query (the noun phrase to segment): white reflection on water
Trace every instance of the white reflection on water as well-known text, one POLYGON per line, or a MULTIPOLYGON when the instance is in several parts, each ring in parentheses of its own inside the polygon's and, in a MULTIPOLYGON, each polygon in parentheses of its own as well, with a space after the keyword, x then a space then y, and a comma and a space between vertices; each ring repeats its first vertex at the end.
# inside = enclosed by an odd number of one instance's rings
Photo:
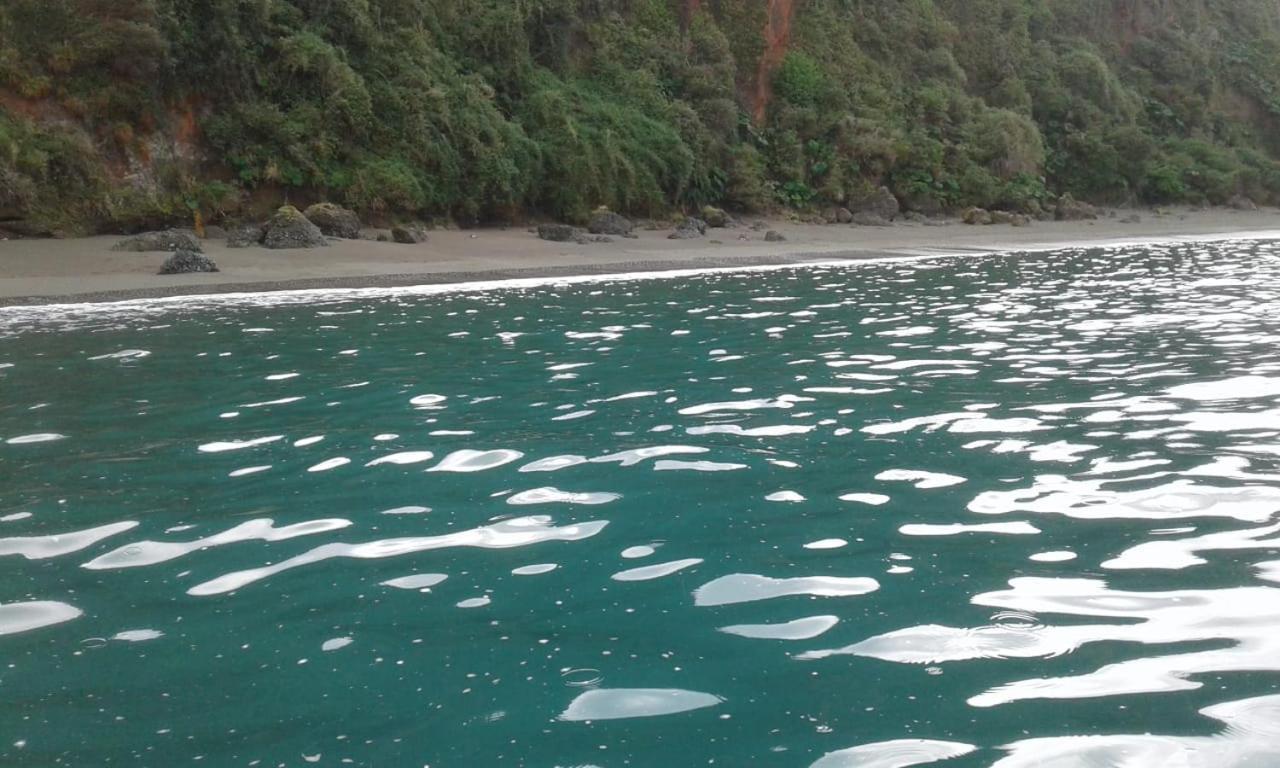
POLYGON ((0 636, 22 633, 70 621, 82 615, 83 611, 76 607, 60 601, 31 601, 18 603, 0 604, 0 636))
POLYGON ((1089 673, 1071 676, 1045 676, 1002 684, 968 698, 970 706, 988 707, 1031 699, 1075 699, 1199 689, 1203 683, 1191 678, 1204 673, 1280 672, 1280 589, 1260 586, 1221 589, 1144 592, 1114 590, 1099 580, 1021 578, 1010 581, 1010 590, 976 595, 972 604, 1047 615, 1114 619, 1107 623, 998 625, 969 628, 922 625, 879 635, 843 648, 808 652, 802 658, 813 661, 841 655, 855 655, 908 664, 936 664, 978 659, 1051 658, 1069 653, 1089 644, 1112 642, 1154 646, 1191 643, 1226 642, 1230 645, 1208 650, 1141 657, 1109 664, 1089 673))
POLYGON ((38 560, 56 557, 82 550, 108 538, 133 529, 139 525, 137 521, 120 521, 85 530, 44 536, 0 538, 0 557, 8 555, 17 555, 30 560, 38 560))
POLYGON ((340 530, 351 525, 350 521, 343 519, 322 519, 277 527, 271 519, 255 519, 240 524, 224 532, 188 542, 165 542, 146 540, 127 545, 103 554, 86 563, 82 567, 91 570, 105 570, 148 566, 170 561, 202 550, 249 541, 279 542, 302 536, 313 535, 340 530))
POLYGON ((776 578, 753 574, 733 574, 718 578, 699 587, 694 593, 695 606, 718 606, 800 595, 808 595, 822 597, 840 597, 864 595, 878 590, 880 585, 875 579, 863 577, 810 577, 776 578))
POLYGON ((724 700, 712 694, 678 689, 597 689, 584 692, 572 701, 558 719, 566 721, 588 721, 639 718, 677 714, 719 705, 724 700))
POLYGON ((608 525, 608 521, 594 521, 560 527, 553 526, 550 518, 543 515, 508 520, 471 530, 437 536, 388 539, 356 544, 334 543, 323 545, 302 554, 272 565, 234 572, 197 585, 186 591, 192 596, 209 596, 227 593, 292 569, 337 558, 360 559, 379 559, 454 547, 493 549, 515 548, 551 541, 577 541, 595 536, 608 525))
POLYGON ((977 747, 965 743, 914 739, 906 739, 869 744, 829 753, 812 764, 809 768, 906 768, 934 763, 966 755, 976 751, 977 747))
POLYGON ((1090 768, 1109 766, 1141 768, 1147 766, 1176 766, 1180 768, 1267 768, 1280 764, 1280 696, 1265 696, 1213 705, 1200 710, 1201 714, 1226 726, 1221 734, 1213 736, 1165 736, 1149 734, 1062 737, 1028 739, 1003 747, 1011 754, 993 764, 992 768, 1090 768))

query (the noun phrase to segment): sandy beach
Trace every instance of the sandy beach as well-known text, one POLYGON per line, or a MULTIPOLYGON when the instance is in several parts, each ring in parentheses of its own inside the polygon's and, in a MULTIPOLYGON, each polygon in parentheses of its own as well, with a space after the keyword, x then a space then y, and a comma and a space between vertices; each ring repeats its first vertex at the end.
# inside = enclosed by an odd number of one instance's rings
POLYGON ((329 248, 306 250, 228 249, 221 241, 205 240, 204 248, 222 270, 215 274, 164 276, 155 274, 167 254, 112 252, 117 236, 56 240, 16 240, 0 242, 0 306, 78 301, 108 301, 148 297, 297 289, 422 285, 516 278, 761 265, 875 258, 1041 250, 1166 239, 1215 239, 1241 235, 1280 238, 1280 210, 1246 212, 1219 209, 1197 211, 1143 212, 1139 223, 1121 223, 1119 216, 1081 222, 1037 222, 1028 227, 970 226, 958 222, 933 225, 903 223, 888 227, 825 226, 770 222, 788 240, 766 244, 761 233, 744 227, 712 230, 701 240, 668 241, 667 230, 639 232, 639 238, 584 245, 543 242, 524 228, 433 231, 429 243, 411 245, 366 241, 333 241, 329 248))

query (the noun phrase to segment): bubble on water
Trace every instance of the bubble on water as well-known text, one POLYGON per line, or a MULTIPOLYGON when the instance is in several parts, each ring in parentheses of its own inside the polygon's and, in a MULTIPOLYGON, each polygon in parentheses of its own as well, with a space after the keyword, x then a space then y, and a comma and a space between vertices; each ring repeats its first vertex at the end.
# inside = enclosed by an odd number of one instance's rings
POLYGON ((567 687, 582 688, 593 687, 599 685, 603 680, 603 676, 600 670, 592 668, 582 668, 578 669, 567 669, 560 672, 564 682, 567 687))

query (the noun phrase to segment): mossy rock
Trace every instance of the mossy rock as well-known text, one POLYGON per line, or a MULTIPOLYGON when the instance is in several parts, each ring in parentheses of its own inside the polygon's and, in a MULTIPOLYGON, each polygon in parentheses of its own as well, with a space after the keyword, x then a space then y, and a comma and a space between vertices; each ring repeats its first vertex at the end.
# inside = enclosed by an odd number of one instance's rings
POLYGON ((708 227, 713 228, 723 228, 728 227, 731 222, 731 218, 725 210, 709 205, 702 207, 701 218, 706 222, 708 227))
POLYGON ((361 221, 355 212, 331 203, 318 203, 310 206, 304 212, 305 217, 314 224, 324 235, 345 239, 359 239, 361 231, 361 221))

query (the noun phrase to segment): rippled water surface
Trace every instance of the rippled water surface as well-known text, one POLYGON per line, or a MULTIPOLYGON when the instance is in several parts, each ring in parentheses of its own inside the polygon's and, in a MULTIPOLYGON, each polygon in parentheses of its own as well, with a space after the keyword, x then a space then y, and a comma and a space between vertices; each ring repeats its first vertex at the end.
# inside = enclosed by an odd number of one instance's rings
POLYGON ((1240 242, 561 284, 464 292, 392 292, 0 312, 0 765, 429 766, 814 766, 1280 766, 1280 261, 1276 244, 1240 242))

